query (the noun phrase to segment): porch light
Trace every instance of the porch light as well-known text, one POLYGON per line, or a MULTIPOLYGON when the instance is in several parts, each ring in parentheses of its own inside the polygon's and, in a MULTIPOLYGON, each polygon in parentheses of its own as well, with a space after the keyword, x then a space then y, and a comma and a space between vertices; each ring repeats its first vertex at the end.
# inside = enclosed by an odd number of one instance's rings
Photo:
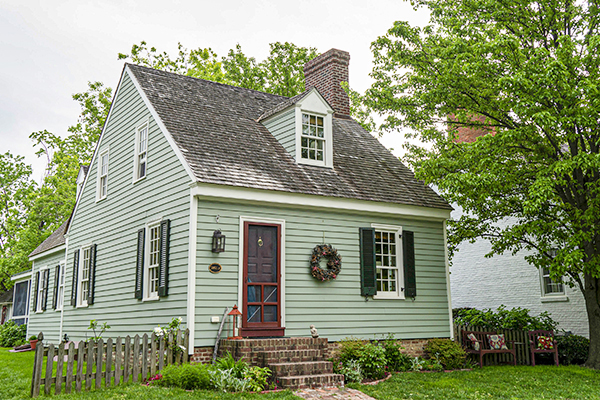
POLYGON ((220 230, 215 230, 213 234, 212 243, 212 251, 213 253, 217 253, 224 252, 225 250, 225 242, 226 236, 222 234, 220 230))
POLYGON ((238 309, 237 305, 234 305, 233 310, 227 314, 232 317, 232 336, 227 339, 232 339, 234 340, 239 339, 243 339, 239 336, 236 336, 237 330, 237 318, 238 316, 242 316, 242 314, 238 309))

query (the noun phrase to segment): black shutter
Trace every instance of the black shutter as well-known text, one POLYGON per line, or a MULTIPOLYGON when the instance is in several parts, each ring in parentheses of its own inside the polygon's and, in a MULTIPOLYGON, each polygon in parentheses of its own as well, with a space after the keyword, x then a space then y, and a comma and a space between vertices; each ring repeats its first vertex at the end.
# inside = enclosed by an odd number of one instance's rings
POLYGON ((71 306, 75 307, 77 304, 77 287, 78 277, 79 255, 79 250, 74 251, 73 272, 72 286, 71 297, 71 306))
POLYGON ((93 244, 90 248, 89 276, 89 284, 88 293, 87 304, 90 305, 94 304, 95 273, 96 269, 96 253, 97 245, 93 244))
POLYGON ((159 296, 168 296, 168 280, 169 258, 169 253, 170 245, 169 241, 170 235, 170 220, 162 220, 160 227, 160 233, 159 274, 159 283, 158 292, 159 296))
POLYGON ((135 291, 135 299, 142 299, 143 293, 143 283, 144 261, 144 250, 145 232, 145 228, 143 228, 138 231, 137 240, 137 255, 136 268, 135 291))
POLYGON ((32 311, 35 312, 37 311, 38 297, 38 288, 40 276, 40 272, 38 271, 35 276, 34 285, 34 289, 33 306, 32 311))
POLYGON ((43 297, 41 305, 42 305, 42 311, 45 311, 47 308, 48 289, 49 287, 49 269, 45 269, 42 276, 43 292, 43 297))
POLYGON ((55 267, 54 285, 53 292, 53 299, 52 308, 55 309, 57 308, 58 293, 59 293, 58 289, 60 284, 60 265, 59 265, 55 267))
POLYGON ((402 237, 403 253, 405 296, 408 297, 416 297, 416 282, 415 263, 414 240, 414 233, 410 231, 403 231, 402 237))
POLYGON ((375 239, 375 228, 359 228, 360 238, 360 252, 361 274, 361 296, 373 296, 377 293, 376 282, 376 262, 375 239))

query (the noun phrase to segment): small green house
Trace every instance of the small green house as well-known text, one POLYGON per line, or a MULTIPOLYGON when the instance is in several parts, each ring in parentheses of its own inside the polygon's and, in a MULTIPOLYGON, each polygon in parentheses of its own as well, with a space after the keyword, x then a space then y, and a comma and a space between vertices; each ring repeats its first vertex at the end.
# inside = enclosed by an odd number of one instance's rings
POLYGON ((89 168, 81 171, 78 199, 70 220, 30 255, 33 262, 28 335, 43 331, 46 339, 57 343, 65 334, 72 340, 86 339, 90 319, 110 324, 109 337, 147 333, 181 316, 196 349, 213 347, 224 309, 239 305, 242 337, 298 337, 310 335, 309 325, 315 325, 321 336, 335 342, 349 336, 371 338, 392 333, 402 340, 452 336, 445 224, 452 208, 349 116, 349 99, 339 83, 348 80, 349 53, 332 49, 305 65, 307 90, 293 99, 128 64, 124 67, 106 123, 89 168))

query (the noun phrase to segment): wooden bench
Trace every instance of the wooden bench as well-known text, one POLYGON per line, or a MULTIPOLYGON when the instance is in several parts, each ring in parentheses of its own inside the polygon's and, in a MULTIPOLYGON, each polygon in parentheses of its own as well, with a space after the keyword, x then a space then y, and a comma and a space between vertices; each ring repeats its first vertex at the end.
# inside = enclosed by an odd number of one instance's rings
POLYGON ((486 354, 496 354, 509 353, 513 355, 513 365, 516 365, 516 353, 514 341, 504 339, 507 346, 507 349, 491 349, 489 342, 488 335, 497 335, 497 332, 486 332, 464 331, 462 332, 463 342, 463 347, 468 354, 475 354, 479 356, 479 366, 483 367, 483 356, 486 354), (476 341, 472 341, 468 336, 471 334, 475 335, 476 341))
POLYGON ((529 334, 530 347, 532 366, 535 366, 535 354, 546 353, 553 353, 556 366, 559 366, 559 361, 557 345, 556 341, 554 338, 554 332, 545 330, 538 330, 534 331, 529 331, 528 336, 529 334), (543 345, 539 345, 539 340, 541 336, 548 338, 552 341, 552 349, 544 349, 543 345))

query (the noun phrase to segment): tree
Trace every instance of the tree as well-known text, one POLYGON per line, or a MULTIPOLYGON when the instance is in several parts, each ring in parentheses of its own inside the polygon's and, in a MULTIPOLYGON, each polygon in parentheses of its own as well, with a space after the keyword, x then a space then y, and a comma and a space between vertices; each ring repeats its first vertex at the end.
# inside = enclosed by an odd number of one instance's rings
POLYGON ((431 24, 421 29, 399 21, 372 45, 375 62, 373 73, 375 82, 362 99, 370 108, 386 118, 381 128, 388 130, 409 129, 409 136, 420 139, 426 146, 409 145, 407 160, 415 170, 417 177, 437 186, 446 200, 458 204, 464 211, 462 218, 449 222, 450 244, 454 249, 462 241, 485 237, 493 246, 489 256, 507 251, 534 250, 527 260, 538 268, 548 267, 554 280, 563 278, 580 288, 585 300, 590 330, 590 351, 586 366, 600 369, 600 63, 599 6, 594 1, 512 0, 415 0, 416 7, 429 7, 431 24), (456 142, 457 128, 482 128, 490 133, 471 143, 456 142))
POLYGON ((177 56, 173 58, 166 52, 159 53, 155 47, 148 48, 146 42, 142 41, 139 45, 133 44, 129 54, 119 53, 118 58, 128 60, 134 63, 166 71, 260 91, 291 97, 301 93, 305 90, 303 67, 305 63, 318 55, 317 50, 313 48, 299 47, 291 43, 274 42, 270 44, 270 54, 264 61, 259 62, 253 57, 247 57, 238 43, 234 49, 230 49, 226 57, 219 58, 210 48, 200 48, 189 51, 179 43, 177 56))

